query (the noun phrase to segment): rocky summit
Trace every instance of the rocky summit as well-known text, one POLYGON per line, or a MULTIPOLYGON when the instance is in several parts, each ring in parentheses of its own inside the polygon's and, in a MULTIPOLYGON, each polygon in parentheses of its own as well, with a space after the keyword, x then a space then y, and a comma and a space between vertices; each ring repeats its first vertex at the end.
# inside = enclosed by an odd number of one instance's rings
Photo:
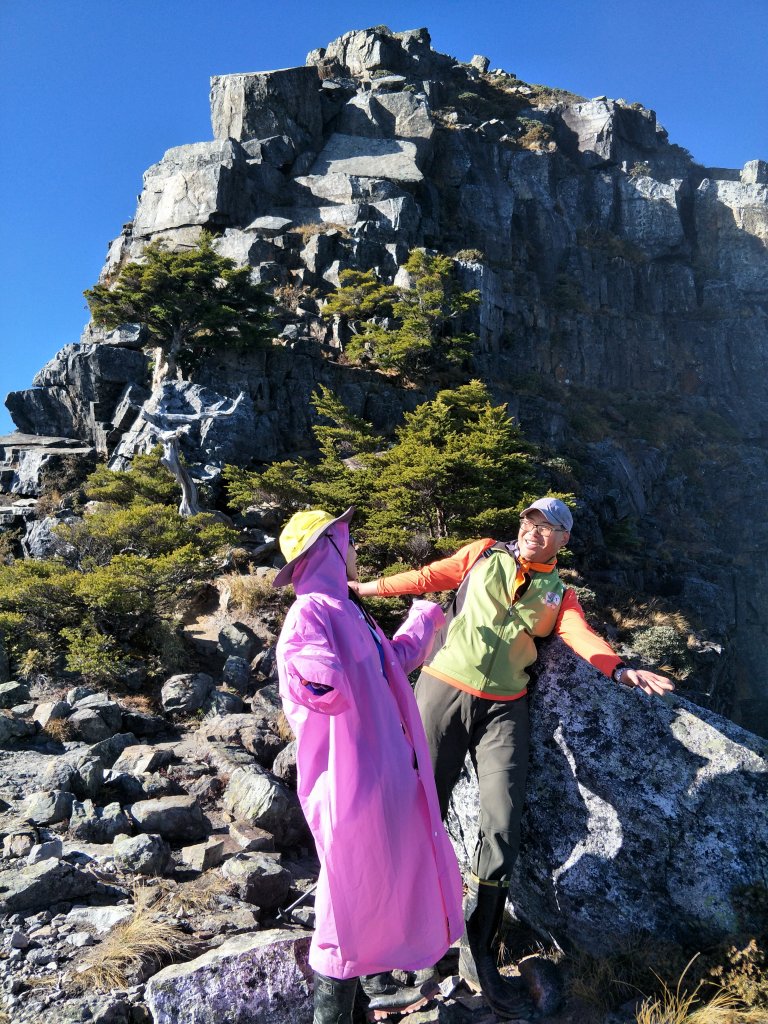
MULTIPOLYGON (((325 383, 356 413, 385 431, 434 391, 427 385, 403 390, 387 375, 344 363, 344 325, 321 318, 321 306, 345 269, 374 270, 386 281, 395 280, 410 250, 420 246, 454 256, 465 287, 479 289, 472 370, 505 402, 531 441, 577 457, 582 468, 582 499, 595 516, 582 516, 581 541, 592 548, 618 516, 646 554, 628 573, 615 563, 604 567, 607 581, 673 597, 723 651, 720 706, 749 728, 768 729, 763 654, 768 612, 761 581, 766 571, 766 297, 768 285, 768 163, 755 159, 740 170, 702 167, 667 135, 652 109, 602 97, 587 99, 520 81, 512 71, 492 70, 484 57, 465 64, 432 50, 427 29, 396 33, 381 28, 350 32, 308 55, 305 67, 213 77, 210 96, 213 139, 171 149, 146 172, 134 219, 111 244, 101 279, 107 282, 154 238, 184 248, 206 227, 216 234, 216 247, 274 290, 279 302, 274 345, 257 353, 220 355, 191 379, 174 382, 162 408, 199 417, 180 441, 188 461, 211 479, 224 463, 263 462, 313 451, 311 393, 325 383), (243 394, 235 415, 219 423, 204 420, 204 409, 243 394), (723 514, 751 527, 722 532, 723 514)), ((149 392, 148 363, 136 326, 106 333, 89 325, 79 344, 66 346, 36 377, 32 388, 11 393, 5 401, 21 434, 0 439, 2 487, 13 495, 36 495, 44 466, 67 457, 107 456, 120 467, 157 439, 158 426, 140 415, 146 403, 156 414, 159 397, 149 392)))
MULTIPOLYGON (((223 469, 317 454, 311 396, 322 384, 385 435, 446 383, 440 378, 409 382, 348 358, 349 332, 342 318, 321 315, 346 270, 373 271, 383 283, 401 282, 409 253, 420 248, 450 257, 462 287, 480 294, 466 321, 475 336, 470 367, 545 456, 554 480, 565 462, 578 470, 577 524, 571 546, 597 585, 665 599, 695 623, 696 683, 689 695, 658 703, 614 687, 552 643, 546 648, 532 705, 531 787, 512 908, 533 935, 600 956, 646 931, 682 943, 722 941, 739 926, 739 895, 756 891, 768 875, 766 800, 768 712, 766 573, 768 569, 768 383, 768 163, 755 158, 739 170, 702 167, 642 105, 528 84, 479 55, 466 64, 432 49, 427 29, 395 32, 381 27, 349 32, 308 55, 302 67, 213 77, 210 98, 213 139, 171 149, 146 171, 135 215, 110 244, 100 281, 109 284, 156 239, 181 252, 210 231, 217 252, 246 267, 275 297, 273 337, 265 348, 223 351, 156 387, 144 327, 129 323, 109 332, 91 324, 6 402, 18 431, 0 440, 0 529, 14 532, 26 558, 68 558, 63 526, 75 522, 70 509, 38 501, 57 479, 90 471, 101 460, 117 470, 173 433, 193 478, 214 491, 223 469)), ((235 610, 221 581, 184 627, 199 656, 194 672, 166 673, 155 707, 137 695, 142 672, 118 694, 13 679, 0 636, 0 922, 4 946, 0 975, 13 1021, 310 1021, 307 949, 317 865, 295 794, 295 756, 275 691, 276 615, 235 610)), ((436 968, 439 993, 419 1021, 489 1019, 481 1001, 458 982, 455 950, 436 968)), ((250 555, 260 573, 277 563, 274 508, 249 511, 250 555)), ((475 784, 469 767, 452 805, 449 825, 461 860, 475 828, 475 784)))

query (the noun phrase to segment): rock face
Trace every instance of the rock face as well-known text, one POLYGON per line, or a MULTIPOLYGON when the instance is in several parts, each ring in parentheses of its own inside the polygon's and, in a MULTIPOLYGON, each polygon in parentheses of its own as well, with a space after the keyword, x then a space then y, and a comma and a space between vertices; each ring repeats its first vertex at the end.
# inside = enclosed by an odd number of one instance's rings
POLYGON ((306 825, 296 795, 268 773, 255 767, 242 767, 233 772, 224 795, 224 806, 237 820, 246 824, 258 826, 272 833, 280 845, 292 845, 306 834, 306 825))
POLYGON ((298 151, 317 143, 322 139, 323 117, 318 70, 311 66, 307 66, 262 73, 215 76, 211 79, 211 115, 214 138, 226 141, 232 140, 267 139, 276 136, 284 136, 298 151))
POLYGON ((199 958, 188 963, 166 968, 151 979, 147 987, 147 1000, 155 1024, 175 1024, 183 1020, 193 1020, 198 1024, 216 1024, 223 1020, 236 1024, 258 1021, 262 1024, 308 1024, 312 1017, 311 972, 307 960, 310 937, 307 933, 272 930, 233 938, 199 958))
MULTIPOLYGON (((734 717, 745 725, 768 732, 768 694, 763 667, 768 615, 763 581, 768 571, 768 529, 762 512, 768 499, 768 397, 764 370, 768 345, 768 164, 756 158, 739 171, 702 167, 669 138, 652 110, 603 97, 588 99, 526 86, 511 73, 489 72, 485 58, 464 64, 432 50, 427 29, 397 33, 378 27, 351 32, 308 54, 306 67, 214 77, 210 96, 214 139, 171 149, 147 171, 135 218, 111 245, 103 281, 160 236, 177 247, 192 245, 204 226, 216 234, 216 246, 282 296, 272 347, 257 352, 220 354, 198 369, 196 379, 171 381, 165 403, 147 393, 147 364, 135 326, 109 335, 88 328, 78 346, 68 346, 37 376, 34 388, 10 394, 7 403, 21 431, 74 441, 107 455, 117 469, 158 440, 158 431, 140 413, 179 411, 197 418, 180 444, 198 479, 212 480, 225 462, 265 462, 313 452, 311 393, 322 383, 379 430, 389 431, 438 385, 401 389, 389 377, 340 361, 344 332, 320 316, 322 303, 346 269, 372 270, 393 282, 412 248, 421 246, 454 256, 462 286, 480 291, 472 374, 484 380, 520 423, 526 437, 580 461, 583 513, 573 542, 608 550, 605 535, 617 522, 635 532, 644 557, 628 571, 606 567, 617 583, 673 597, 727 650, 734 717), (722 514, 752 523, 753 529, 721 537, 722 514), (237 415, 221 420, 208 414, 237 397, 237 415)), ((0 445, 0 487, 17 493, 38 494, 44 452, 23 440, 0 445)))
MULTIPOLYGON (((664 701, 616 687, 574 655, 559 641, 548 643, 540 674, 531 702, 532 743, 522 847, 509 895, 516 913, 542 933, 600 955, 625 945, 631 937, 645 931, 697 947, 715 942, 736 930, 734 899, 741 888, 760 883, 768 867, 768 743, 721 718, 673 696, 664 701)), ((469 863, 477 831, 477 789, 471 771, 466 771, 455 791, 448 823, 460 860, 469 863)))
POLYGON ((0 871, 0 912, 6 914, 27 912, 46 908, 61 900, 87 899, 96 896, 120 898, 122 891, 99 882, 93 875, 74 866, 55 859, 47 859, 39 863, 19 869, 11 868, 0 871))
POLYGON ((33 389, 12 393, 6 400, 14 422, 21 432, 80 439, 103 451, 115 440, 114 413, 120 400, 130 386, 139 387, 145 383, 147 375, 147 358, 139 348, 141 333, 136 329, 109 333, 86 331, 80 344, 66 346, 35 376, 33 389))

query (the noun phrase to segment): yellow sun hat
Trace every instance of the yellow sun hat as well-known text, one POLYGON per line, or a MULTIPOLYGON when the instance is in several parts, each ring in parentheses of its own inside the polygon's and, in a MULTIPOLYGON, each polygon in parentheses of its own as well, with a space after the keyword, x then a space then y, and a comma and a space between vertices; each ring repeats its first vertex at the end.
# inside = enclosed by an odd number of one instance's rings
POLYGON ((335 518, 324 510, 310 510, 297 512, 288 520, 279 537, 280 550, 287 563, 277 574, 272 582, 272 587, 279 588, 290 583, 296 563, 332 525, 338 522, 349 522, 355 511, 355 506, 349 508, 341 515, 335 518))

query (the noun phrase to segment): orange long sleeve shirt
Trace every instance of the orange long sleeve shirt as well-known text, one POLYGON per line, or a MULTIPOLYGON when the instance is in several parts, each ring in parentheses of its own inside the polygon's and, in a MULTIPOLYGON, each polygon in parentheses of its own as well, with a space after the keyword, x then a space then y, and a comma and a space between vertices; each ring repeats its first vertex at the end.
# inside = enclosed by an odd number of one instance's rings
MULTIPOLYGON (((485 538, 466 545, 447 558, 437 560, 419 569, 380 578, 377 582, 377 596, 396 596, 404 594, 420 594, 457 589, 483 552, 497 542, 493 539, 485 538)), ((578 655, 609 677, 621 660, 606 641, 589 626, 575 592, 570 588, 566 588, 554 632, 578 655)))

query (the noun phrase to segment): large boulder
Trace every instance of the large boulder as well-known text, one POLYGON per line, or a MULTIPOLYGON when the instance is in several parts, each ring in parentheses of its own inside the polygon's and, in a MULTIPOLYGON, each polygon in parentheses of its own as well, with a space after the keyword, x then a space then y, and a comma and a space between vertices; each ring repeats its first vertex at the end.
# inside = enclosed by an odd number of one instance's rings
POLYGON ((267 853, 257 852, 242 852, 234 855, 225 862, 221 873, 236 886, 240 899, 264 908, 273 910, 287 900, 292 884, 292 874, 267 853))
POLYGON ((423 150, 413 141, 399 138, 371 138, 333 133, 310 170, 311 175, 332 175, 336 174, 361 177, 389 179, 396 182, 419 182, 424 179, 420 166, 423 150))
POLYGON ((180 450, 189 463, 212 463, 220 466, 226 462, 236 462, 253 443, 259 425, 252 399, 244 392, 235 405, 232 398, 203 385, 184 381, 165 381, 160 391, 155 391, 142 410, 150 415, 151 422, 142 415, 138 416, 115 449, 110 464, 110 468, 123 469, 128 468, 134 453, 150 451, 159 442, 161 433, 165 430, 174 431, 180 423, 175 417, 181 415, 189 417, 188 428, 179 439, 180 450), (221 413, 224 406, 230 411, 221 413))
POLYGON ((26 820, 37 825, 50 825, 66 820, 70 815, 72 810, 73 798, 71 793, 59 790, 32 792, 25 801, 22 812, 26 820))
POLYGON ((239 822, 260 827, 273 834, 278 844, 282 846, 291 846, 306 835, 306 824, 296 795, 269 773, 255 766, 238 768, 233 771, 224 796, 224 806, 239 822))
POLYGON ((247 176, 248 167, 245 152, 232 138, 217 141, 198 143, 172 148, 165 153, 161 161, 149 168, 144 175, 144 185, 133 226, 133 238, 148 238, 160 232, 189 227, 221 226, 252 219, 256 211, 247 176))
POLYGON ((102 844, 111 843, 117 835, 131 832, 131 824, 127 816, 118 803, 112 803, 102 807, 96 807, 91 800, 73 801, 69 829, 70 837, 84 841, 102 844))
POLYGON ((127 873, 153 876, 163 874, 172 864, 171 850, 167 842, 159 834, 143 834, 133 837, 123 834, 115 837, 113 844, 113 860, 118 869, 127 873))
POLYGON ((452 63, 452 59, 431 49, 431 38, 426 27, 400 32, 392 32, 385 25, 370 28, 350 31, 330 42, 326 48, 313 51, 307 56, 307 63, 332 66, 339 65, 351 75, 376 81, 376 74, 386 71, 424 76, 452 63))
POLYGON ((13 741, 26 738, 34 734, 36 730, 34 725, 21 719, 16 719, 10 714, 0 714, 0 747, 4 746, 13 741))
POLYGON ((307 961, 310 937, 306 932, 269 930, 236 936, 196 959, 183 964, 167 967, 149 980, 146 991, 146 999, 155 1024, 176 1024, 180 1021, 193 1021, 197 1024, 250 1024, 256 1020, 261 1024, 309 1024, 312 1018, 312 972, 307 961))
POLYGON ((129 809, 131 817, 140 831, 147 833, 156 833, 171 841, 193 841, 203 838, 207 831, 205 819, 197 800, 190 796, 166 796, 161 798, 139 801, 131 805, 129 809))
POLYGON ((27 684, 13 680, 0 683, 0 709, 8 709, 12 708, 16 705, 23 703, 29 700, 30 692, 27 684))
POLYGON ((430 139, 433 133, 434 126, 424 94, 417 96, 410 92, 393 93, 358 93, 349 100, 339 116, 337 127, 340 133, 382 138, 415 138, 430 139))
POLYGON ((241 141, 252 139, 266 140, 275 136, 284 136, 300 150, 321 138, 323 124, 319 77, 316 67, 297 67, 273 71, 215 76, 211 80, 211 117, 214 137, 219 140, 235 139, 241 141))
POLYGON ((11 393, 5 400, 14 422, 21 431, 61 438, 79 438, 89 442, 101 452, 106 451, 106 431, 126 386, 143 385, 147 374, 147 357, 134 347, 135 339, 131 336, 124 345, 90 342, 66 345, 34 377, 34 388, 11 393))
MULTIPOLYGON (((95 467, 95 450, 82 442, 63 436, 37 436, 58 432, 58 425, 52 430, 45 411, 39 408, 51 391, 41 388, 9 393, 6 399, 6 405, 16 425, 23 423, 30 433, 15 433, 0 438, 0 489, 5 493, 33 496, 40 496, 44 477, 72 461, 79 463, 84 475, 95 467), (26 396, 30 398, 29 408, 25 403, 26 396)), ((4 510, 4 524, 20 518, 25 522, 33 513, 32 509, 20 507, 20 503, 16 503, 13 508, 4 510)))
MULTIPOLYGON (((532 744, 521 850, 510 891, 515 913, 540 932, 597 954, 607 954, 641 931, 685 943, 715 942, 736 929, 735 897, 742 887, 763 883, 768 871, 768 743, 722 718, 673 695, 665 700, 615 686, 555 639, 544 648, 539 676, 531 701, 532 744)), ((477 832, 477 788, 469 763, 455 790, 448 821, 460 861, 468 865, 477 832)))
POLYGON ((201 708, 214 686, 214 680, 205 673, 186 673, 172 676, 164 683, 161 692, 162 705, 165 712, 183 715, 189 715, 201 708))
POLYGON ((0 914, 25 913, 49 908, 54 903, 87 899, 93 897, 112 897, 123 898, 125 894, 122 890, 102 883, 92 874, 62 860, 48 859, 20 869, 14 868, 0 871, 0 914))
POLYGON ((561 111, 562 125, 558 127, 557 137, 560 144, 570 155, 579 156, 585 166, 594 167, 623 160, 640 160, 657 149, 658 145, 656 116, 653 111, 629 107, 619 101, 600 97, 566 105, 561 111))

